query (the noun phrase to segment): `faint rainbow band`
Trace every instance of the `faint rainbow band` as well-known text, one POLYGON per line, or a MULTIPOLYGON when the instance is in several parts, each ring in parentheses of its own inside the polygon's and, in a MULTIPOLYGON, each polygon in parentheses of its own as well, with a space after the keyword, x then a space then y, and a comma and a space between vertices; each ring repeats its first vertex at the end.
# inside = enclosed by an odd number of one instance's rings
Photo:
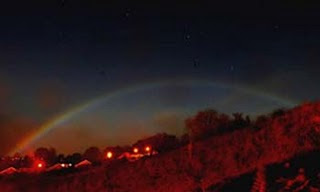
POLYGON ((181 86, 192 85, 209 86, 219 88, 232 89, 248 94, 256 96, 280 103, 284 105, 284 107, 292 107, 298 104, 296 101, 291 100, 282 98, 273 94, 262 92, 259 90, 254 89, 247 86, 240 85, 233 85, 214 81, 206 80, 182 80, 176 81, 158 81, 151 83, 144 84, 140 84, 124 88, 118 89, 105 95, 98 97, 83 104, 77 106, 67 111, 56 116, 42 125, 34 132, 27 136, 18 143, 17 143, 13 149, 9 151, 9 155, 12 155, 17 152, 22 152, 29 146, 44 135, 48 134, 51 130, 65 123, 74 117, 90 109, 94 108, 100 104, 105 102, 113 98, 139 91, 144 90, 151 88, 166 86, 170 85, 181 86))

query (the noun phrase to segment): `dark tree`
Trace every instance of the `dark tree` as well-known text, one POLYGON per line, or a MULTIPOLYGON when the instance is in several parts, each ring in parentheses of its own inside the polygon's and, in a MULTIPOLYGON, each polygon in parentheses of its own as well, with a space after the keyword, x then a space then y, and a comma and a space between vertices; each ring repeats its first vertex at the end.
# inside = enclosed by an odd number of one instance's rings
POLYGON ((33 158, 31 158, 31 157, 27 155, 23 157, 22 163, 21 167, 29 168, 32 167, 32 166, 34 162, 33 158))
POLYGON ((188 144, 190 139, 189 140, 189 136, 186 132, 186 134, 183 134, 180 138, 180 143, 181 145, 185 145, 188 144))
POLYGON ((167 151, 175 148, 180 145, 178 144, 180 143, 176 136, 173 135, 169 135, 165 133, 160 133, 142 140, 137 141, 133 146, 138 147, 138 148, 143 150, 146 146, 150 146, 153 149, 159 152, 167 151))
POLYGON ((57 160, 55 161, 60 162, 65 162, 65 158, 64 154, 60 154, 57 156, 57 160))
POLYGON ((286 110, 287 109, 281 108, 276 110, 275 110, 271 113, 271 117, 274 118, 279 117, 285 114, 286 110))
POLYGON ((83 159, 86 159, 92 162, 93 163, 99 163, 103 160, 103 156, 102 153, 98 147, 91 147, 89 148, 85 151, 83 155, 83 159))
POLYGON ((254 124, 254 128, 257 130, 261 129, 265 126, 266 126, 268 119, 268 117, 264 115, 261 115, 257 117, 255 122, 254 124))
POLYGON ((250 125, 251 121, 249 117, 250 116, 246 116, 246 118, 243 118, 243 114, 241 113, 234 113, 232 114, 233 118, 231 122, 231 129, 234 130, 235 130, 247 127, 250 125))
POLYGON ((229 126, 230 122, 230 117, 224 114, 220 114, 214 110, 210 109, 208 110, 198 112, 195 116, 187 119, 186 122, 186 127, 188 131, 191 140, 192 139, 197 139, 216 134, 225 131, 225 129, 229 126))
POLYGON ((79 153, 73 153, 72 155, 68 155, 65 159, 65 161, 69 163, 76 164, 80 162, 83 158, 81 154, 79 153))
POLYGON ((39 160, 45 161, 48 166, 49 164, 49 166, 54 164, 55 163, 56 163, 57 156, 56 155, 56 150, 53 148, 48 149, 48 148, 41 147, 41 148, 36 149, 36 151, 34 153, 34 157, 39 160))
POLYGON ((220 114, 214 110, 210 109, 207 110, 201 111, 197 113, 194 117, 189 118, 185 121, 187 130, 189 135, 189 142, 188 146, 189 160, 192 161, 193 151, 194 151, 193 146, 194 141, 214 135, 226 131, 227 129, 230 125, 230 117, 224 114, 220 114))

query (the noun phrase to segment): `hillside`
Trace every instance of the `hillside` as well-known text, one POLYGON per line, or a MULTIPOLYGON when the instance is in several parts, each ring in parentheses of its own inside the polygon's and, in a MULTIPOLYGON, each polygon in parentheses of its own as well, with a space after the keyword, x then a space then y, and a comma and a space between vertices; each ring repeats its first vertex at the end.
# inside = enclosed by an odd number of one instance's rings
POLYGON ((217 184, 222 183, 228 179, 249 173, 253 173, 258 167, 265 167, 276 163, 280 163, 304 153, 318 150, 320 146, 320 103, 308 103, 279 114, 268 115, 262 120, 256 121, 254 126, 249 127, 209 137, 195 142, 193 146, 192 158, 189 157, 188 146, 186 145, 165 153, 159 153, 158 155, 144 158, 135 162, 118 161, 113 163, 95 167, 84 171, 58 175, 50 174, 35 175, 31 177, 28 175, 19 175, 1 178, 0 183, 1 188, 8 192, 15 191, 50 191, 54 192, 65 191, 75 191, 79 192, 84 191, 142 191, 156 191, 160 192, 177 191, 203 191, 217 184))

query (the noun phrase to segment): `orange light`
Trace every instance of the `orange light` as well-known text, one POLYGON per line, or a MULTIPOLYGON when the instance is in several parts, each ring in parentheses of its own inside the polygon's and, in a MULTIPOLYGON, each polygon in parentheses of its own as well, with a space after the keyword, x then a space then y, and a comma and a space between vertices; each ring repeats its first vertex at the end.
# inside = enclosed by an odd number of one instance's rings
POLYGON ((61 164, 62 167, 66 167, 66 164, 62 163, 64 164, 61 164))
POLYGON ((113 154, 113 153, 109 151, 108 153, 107 151, 107 158, 110 159, 112 158, 113 154))
POLYGON ((134 148, 133 151, 134 153, 138 153, 139 149, 138 151, 138 148, 134 148))
POLYGON ((42 163, 38 163, 37 167, 40 168, 44 167, 43 166, 43 164, 42 163))
POLYGON ((150 152, 151 148, 150 146, 146 146, 145 149, 146 152, 150 152))

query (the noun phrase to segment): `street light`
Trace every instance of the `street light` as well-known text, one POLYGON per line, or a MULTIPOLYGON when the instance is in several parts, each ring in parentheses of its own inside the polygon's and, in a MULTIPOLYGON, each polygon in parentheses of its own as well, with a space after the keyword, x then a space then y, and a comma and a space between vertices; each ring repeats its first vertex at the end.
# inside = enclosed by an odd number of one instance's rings
POLYGON ((107 158, 110 159, 113 157, 113 153, 110 151, 108 152, 107 153, 107 158))

